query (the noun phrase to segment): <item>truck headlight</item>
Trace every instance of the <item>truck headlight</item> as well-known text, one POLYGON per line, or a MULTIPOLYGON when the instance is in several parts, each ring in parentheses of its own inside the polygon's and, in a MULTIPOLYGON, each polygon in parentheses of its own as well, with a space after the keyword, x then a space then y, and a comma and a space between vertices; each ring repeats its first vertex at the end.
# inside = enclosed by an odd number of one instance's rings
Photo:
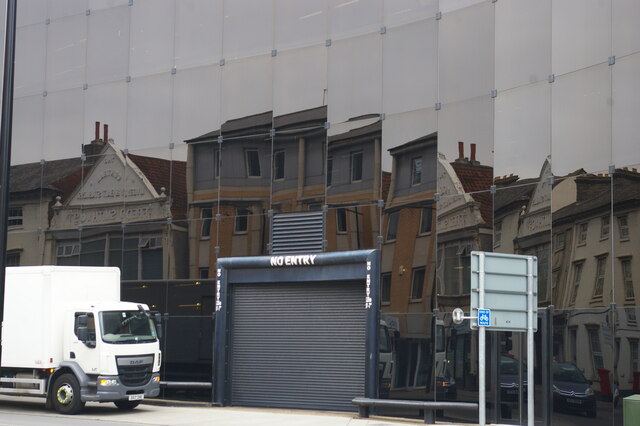
POLYGON ((153 378, 153 382, 160 382, 160 377, 159 375, 154 377, 153 378))
POLYGON ((117 379, 101 379, 99 383, 100 386, 117 386, 118 384, 118 383, 117 379))

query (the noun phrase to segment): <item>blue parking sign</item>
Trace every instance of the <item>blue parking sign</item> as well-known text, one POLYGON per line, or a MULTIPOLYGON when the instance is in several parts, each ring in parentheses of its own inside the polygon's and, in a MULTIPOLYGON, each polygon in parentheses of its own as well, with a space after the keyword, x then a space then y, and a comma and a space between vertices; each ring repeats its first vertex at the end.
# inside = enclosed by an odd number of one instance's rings
POLYGON ((478 326, 490 326, 491 320, 491 310, 489 309, 478 309, 478 326))

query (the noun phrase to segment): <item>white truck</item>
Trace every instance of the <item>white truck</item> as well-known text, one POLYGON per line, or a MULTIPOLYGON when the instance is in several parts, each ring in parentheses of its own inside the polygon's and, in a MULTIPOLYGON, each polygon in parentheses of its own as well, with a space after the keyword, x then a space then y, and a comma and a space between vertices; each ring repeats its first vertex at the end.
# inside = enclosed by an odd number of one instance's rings
POLYGON ((159 395, 161 353, 159 348, 160 314, 152 315, 146 305, 120 301, 120 271, 116 267, 28 266, 6 268, 4 311, 2 326, 0 381, 0 394, 39 396, 46 398, 46 406, 66 414, 78 413, 87 401, 114 402, 118 408, 126 410, 135 408, 145 397, 154 397, 159 395))

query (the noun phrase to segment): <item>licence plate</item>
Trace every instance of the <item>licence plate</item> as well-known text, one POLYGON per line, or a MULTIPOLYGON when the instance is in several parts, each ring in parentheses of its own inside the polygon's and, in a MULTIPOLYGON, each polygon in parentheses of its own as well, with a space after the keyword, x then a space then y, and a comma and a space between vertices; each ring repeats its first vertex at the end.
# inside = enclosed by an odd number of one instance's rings
POLYGON ((567 402, 570 403, 579 405, 583 403, 582 402, 580 399, 568 398, 567 397, 567 402))
POLYGON ((128 396, 128 400, 130 401, 143 400, 144 398, 144 394, 133 394, 128 396))

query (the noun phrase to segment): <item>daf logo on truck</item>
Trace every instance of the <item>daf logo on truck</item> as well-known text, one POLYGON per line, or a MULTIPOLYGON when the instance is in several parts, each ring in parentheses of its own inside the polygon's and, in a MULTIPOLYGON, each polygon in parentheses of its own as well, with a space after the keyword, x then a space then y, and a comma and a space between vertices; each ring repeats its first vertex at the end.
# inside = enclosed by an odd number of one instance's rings
POLYGON ((146 397, 159 396, 161 354, 158 340, 161 334, 160 314, 151 315, 146 305, 120 301, 120 269, 110 267, 28 266, 6 268, 0 375, 3 386, 0 390, 4 394, 45 397, 46 405, 64 414, 74 414, 80 412, 87 401, 112 402, 120 409, 133 409, 146 397))

